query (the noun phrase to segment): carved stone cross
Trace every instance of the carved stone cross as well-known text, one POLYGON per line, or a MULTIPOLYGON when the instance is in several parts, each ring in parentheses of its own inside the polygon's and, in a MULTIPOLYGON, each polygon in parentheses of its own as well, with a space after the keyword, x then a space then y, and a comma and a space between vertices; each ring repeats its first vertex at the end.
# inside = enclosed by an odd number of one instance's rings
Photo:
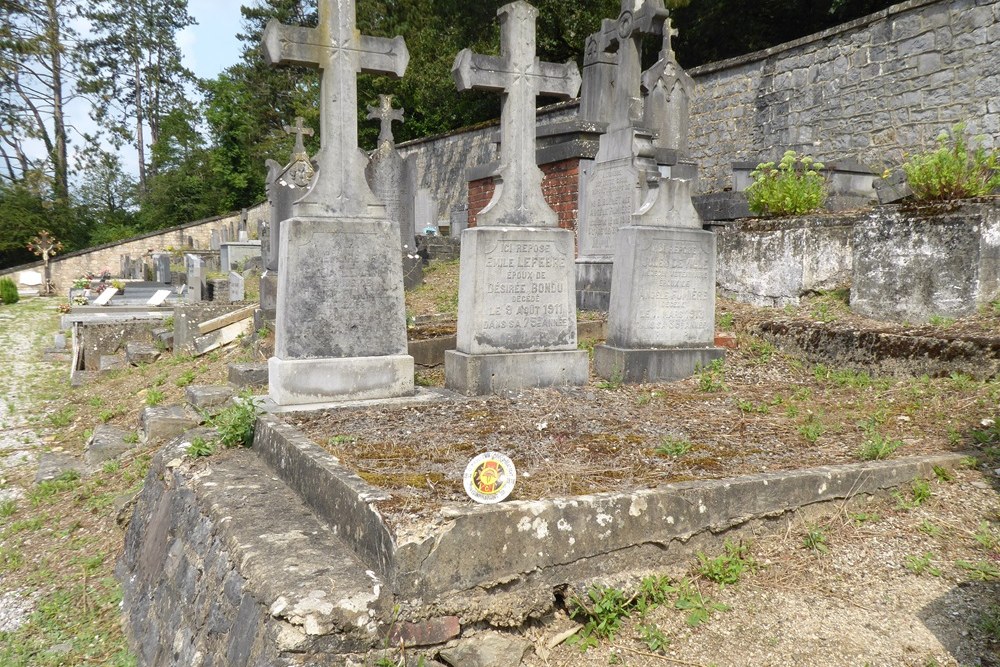
POLYGON ((390 39, 360 35, 356 28, 355 0, 319 0, 319 22, 316 28, 283 25, 273 18, 267 25, 263 38, 265 59, 271 64, 289 64, 317 68, 322 71, 320 112, 321 118, 321 148, 317 158, 319 174, 308 193, 296 203, 296 214, 303 216, 349 216, 378 217, 381 207, 367 185, 364 172, 366 158, 358 146, 357 113, 357 74, 363 72, 383 73, 402 77, 408 64, 409 55, 402 37, 390 39))
POLYGON ((307 155, 304 145, 304 136, 313 136, 315 132, 312 128, 305 127, 303 117, 300 116, 296 117, 294 126, 284 126, 284 133, 291 135, 295 135, 296 139, 293 155, 293 161, 297 156, 307 155))
POLYGON ((615 84, 618 89, 613 93, 612 116, 609 129, 619 129, 630 125, 641 118, 641 76, 642 72, 641 53, 641 41, 643 36, 649 34, 660 35, 663 31, 663 26, 669 15, 662 0, 621 0, 621 12, 617 20, 603 19, 601 30, 588 37, 586 56, 587 60, 595 60, 615 46, 618 54, 617 73, 615 84))
POLYGON ((368 107, 368 119, 373 120, 377 119, 381 121, 380 135, 379 134, 378 145, 380 146, 386 143, 394 144, 394 138, 392 130, 392 121, 404 122, 404 109, 394 109, 392 105, 393 95, 379 95, 379 106, 375 107, 368 107))
POLYGON ((542 62, 536 57, 535 21, 539 11, 525 1, 519 0, 501 7, 498 11, 502 30, 501 57, 479 55, 466 48, 457 55, 452 71, 459 91, 477 89, 504 93, 501 118, 500 179, 492 201, 478 216, 479 225, 540 226, 557 226, 557 216, 545 202, 541 187, 542 175, 536 164, 535 153, 536 121, 536 97, 543 94, 569 99, 577 94, 581 83, 579 71, 574 63, 558 64, 542 62))

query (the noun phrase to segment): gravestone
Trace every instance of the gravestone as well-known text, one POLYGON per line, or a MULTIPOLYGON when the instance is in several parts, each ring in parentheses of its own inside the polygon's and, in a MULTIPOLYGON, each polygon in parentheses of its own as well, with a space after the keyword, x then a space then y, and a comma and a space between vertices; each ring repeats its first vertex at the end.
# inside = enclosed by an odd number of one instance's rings
POLYGON ((462 238, 457 349, 446 353, 445 368, 447 387, 468 394, 486 394, 531 387, 585 384, 588 380, 589 362, 587 352, 577 349, 573 265, 574 233, 559 228, 557 215, 545 201, 541 187, 542 175, 535 162, 536 97, 543 94, 568 99, 578 92, 581 80, 575 64, 555 64, 538 61, 535 54, 535 24, 538 13, 532 5, 519 0, 498 9, 501 29, 501 57, 479 55, 467 49, 458 54, 452 70, 459 90, 484 89, 504 94, 501 120, 500 179, 490 204, 479 214, 477 227, 465 230, 462 238))
POLYGON ((661 35, 668 13, 661 0, 622 0, 618 20, 604 19, 600 31, 589 37, 586 49, 590 75, 585 114, 604 116, 598 120, 607 123, 607 132, 601 136, 598 152, 593 164, 588 167, 581 189, 578 231, 579 256, 576 262, 577 290, 577 305, 580 309, 606 311, 609 304, 616 234, 618 229, 629 224, 645 192, 645 174, 657 171, 652 132, 643 127, 642 72, 641 46, 645 35, 661 35))
POLYGON ((228 281, 229 293, 228 297, 230 302, 242 302, 245 298, 245 280, 242 274, 235 271, 230 271, 228 281))
POLYGON ((230 239, 230 235, 228 227, 223 227, 220 234, 221 238, 221 243, 228 243, 230 239))
POLYGON ((399 224, 386 218, 385 208, 376 198, 365 179, 366 155, 359 149, 357 134, 357 73, 362 72, 404 75, 409 57, 403 38, 388 39, 361 35, 356 28, 354 0, 320 0, 318 28, 284 26, 272 18, 264 32, 264 55, 268 63, 301 65, 321 69, 321 148, 317 156, 317 174, 307 192, 292 205, 295 216, 281 223, 275 354, 269 361, 269 389, 271 400, 282 406, 411 395, 414 391, 414 359, 407 354, 406 323, 399 224))
POLYGON ((145 305, 157 307, 162 305, 171 294, 170 290, 157 290, 149 299, 145 305))
POLYGON ((255 241, 233 242, 221 244, 219 257, 221 270, 225 272, 232 270, 243 270, 244 266, 248 260, 261 256, 261 241, 257 240, 255 241))
POLYGON ((643 118, 645 127, 655 132, 653 142, 656 148, 674 151, 680 155, 686 155, 689 147, 689 129, 690 105, 694 92, 694 81, 677 62, 672 46, 672 38, 678 34, 668 19, 663 32, 663 46, 657 62, 642 75, 643 88, 646 92, 643 118))
POLYGON ((404 110, 392 108, 392 95, 379 95, 379 107, 368 107, 368 119, 380 121, 380 132, 377 149, 373 152, 366 170, 368 183, 376 197, 386 207, 386 218, 399 224, 402 244, 402 259, 405 289, 411 289, 422 282, 422 264, 416 256, 416 244, 413 209, 412 164, 405 161, 396 149, 392 129, 392 122, 404 122, 404 110))
POLYGON ((421 235, 435 235, 439 233, 439 204, 429 188, 418 188, 415 194, 414 201, 414 213, 415 227, 421 235))
POLYGON ((206 279, 204 263, 201 257, 195 255, 187 254, 185 257, 185 263, 187 278, 187 285, 186 300, 190 303, 195 303, 200 302, 205 298, 206 292, 206 279))
POLYGON ((171 256, 167 253, 154 253, 153 258, 155 273, 155 281, 159 283, 168 284, 172 283, 171 268, 171 256))
POLYGON ((113 287, 108 287, 102 291, 94 301, 92 305, 99 306, 104 306, 108 305, 112 298, 117 294, 119 290, 113 287))
POLYGON ((218 230, 212 230, 210 238, 210 249, 214 251, 220 250, 221 239, 220 234, 218 230))
POLYGON ((279 272, 279 250, 282 222, 294 216, 293 204, 307 192, 316 172, 304 145, 304 136, 314 136, 314 130, 304 126, 304 118, 296 117, 294 125, 284 127, 285 133, 296 136, 291 160, 284 166, 273 160, 268 160, 267 193, 271 208, 270 220, 261 236, 261 250, 264 263, 264 272, 261 278, 260 295, 261 307, 268 319, 275 319, 277 309, 277 288, 279 272))

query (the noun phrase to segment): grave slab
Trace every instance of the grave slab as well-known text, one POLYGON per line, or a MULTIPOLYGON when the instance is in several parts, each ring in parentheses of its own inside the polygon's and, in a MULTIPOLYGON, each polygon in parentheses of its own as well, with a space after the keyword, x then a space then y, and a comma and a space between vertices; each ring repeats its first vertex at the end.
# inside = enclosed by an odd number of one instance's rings
POLYGON ((189 385, 185 390, 185 397, 188 404, 200 411, 221 406, 228 403, 235 393, 232 387, 216 385, 189 385))
POLYGON ((228 382, 235 387, 239 388, 259 386, 268 386, 268 365, 255 363, 233 363, 228 365, 228 382))
POLYGON ((199 425, 200 419, 198 415, 184 406, 151 406, 143 409, 139 419, 144 443, 149 446, 160 445, 199 425))
POLYGON ((94 429, 92 436, 85 445, 83 461, 87 466, 93 468, 99 466, 106 461, 116 459, 137 446, 138 442, 129 444, 126 439, 132 432, 126 430, 110 424, 99 424, 94 429))
POLYGON ((161 350, 152 344, 135 341, 131 341, 126 344, 126 362, 130 365, 135 366, 154 363, 161 356, 161 350))

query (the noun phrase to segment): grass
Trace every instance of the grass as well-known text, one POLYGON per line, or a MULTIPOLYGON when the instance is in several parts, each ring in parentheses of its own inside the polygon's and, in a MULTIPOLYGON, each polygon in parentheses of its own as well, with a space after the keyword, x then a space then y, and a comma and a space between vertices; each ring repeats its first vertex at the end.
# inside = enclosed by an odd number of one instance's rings
POLYGON ((826 529, 819 526, 809 526, 802 542, 805 548, 820 554, 829 554, 829 548, 827 540, 826 529))
POLYGON ((667 436, 661 439, 660 444, 655 450, 655 453, 661 456, 675 457, 674 458, 683 456, 691 451, 694 446, 686 439, 667 436))
POLYGON ((898 439, 890 439, 879 433, 871 433, 858 453, 858 458, 864 461, 875 461, 884 460, 888 458, 898 450, 904 443, 898 439))
POLYGON ((758 564, 751 555, 749 546, 743 543, 736 543, 727 539, 724 544, 724 553, 714 558, 710 558, 703 553, 699 552, 697 558, 699 562, 697 571, 700 576, 721 585, 733 585, 738 584, 744 573, 756 571, 758 564))

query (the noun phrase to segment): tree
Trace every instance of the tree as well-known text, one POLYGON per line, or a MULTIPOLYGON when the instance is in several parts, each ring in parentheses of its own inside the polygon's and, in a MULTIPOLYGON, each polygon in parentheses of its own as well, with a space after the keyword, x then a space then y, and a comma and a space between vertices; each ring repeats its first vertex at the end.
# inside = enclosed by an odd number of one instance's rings
POLYGON ((138 179, 140 191, 145 191, 148 177, 156 169, 147 162, 146 146, 158 142, 162 119, 177 109, 188 106, 184 87, 194 81, 194 75, 183 66, 176 38, 180 31, 194 22, 187 11, 187 0, 99 0, 82 13, 93 25, 93 36, 82 44, 83 56, 81 90, 96 96, 93 117, 110 131, 112 143, 118 148, 129 142, 138 154, 138 179))
POLYGON ((75 193, 80 217, 85 220, 89 229, 89 245, 99 245, 131 237, 139 233, 136 225, 137 187, 135 180, 123 172, 119 156, 96 147, 90 147, 80 156, 83 167, 78 170, 85 178, 75 193))
POLYGON ((30 169, 39 169, 51 176, 53 196, 67 204, 69 199, 68 133, 64 107, 67 102, 65 81, 72 68, 72 59, 67 57, 67 44, 76 36, 68 26, 69 19, 76 10, 75 0, 29 0, 24 2, 3 1, 0 5, 0 15, 4 19, 0 31, 0 117, 4 121, 0 130, 0 153, 5 171, 4 178, 9 181, 19 181, 30 169), (46 159, 37 164, 29 158, 26 143, 34 140, 40 141, 44 146, 46 159))

